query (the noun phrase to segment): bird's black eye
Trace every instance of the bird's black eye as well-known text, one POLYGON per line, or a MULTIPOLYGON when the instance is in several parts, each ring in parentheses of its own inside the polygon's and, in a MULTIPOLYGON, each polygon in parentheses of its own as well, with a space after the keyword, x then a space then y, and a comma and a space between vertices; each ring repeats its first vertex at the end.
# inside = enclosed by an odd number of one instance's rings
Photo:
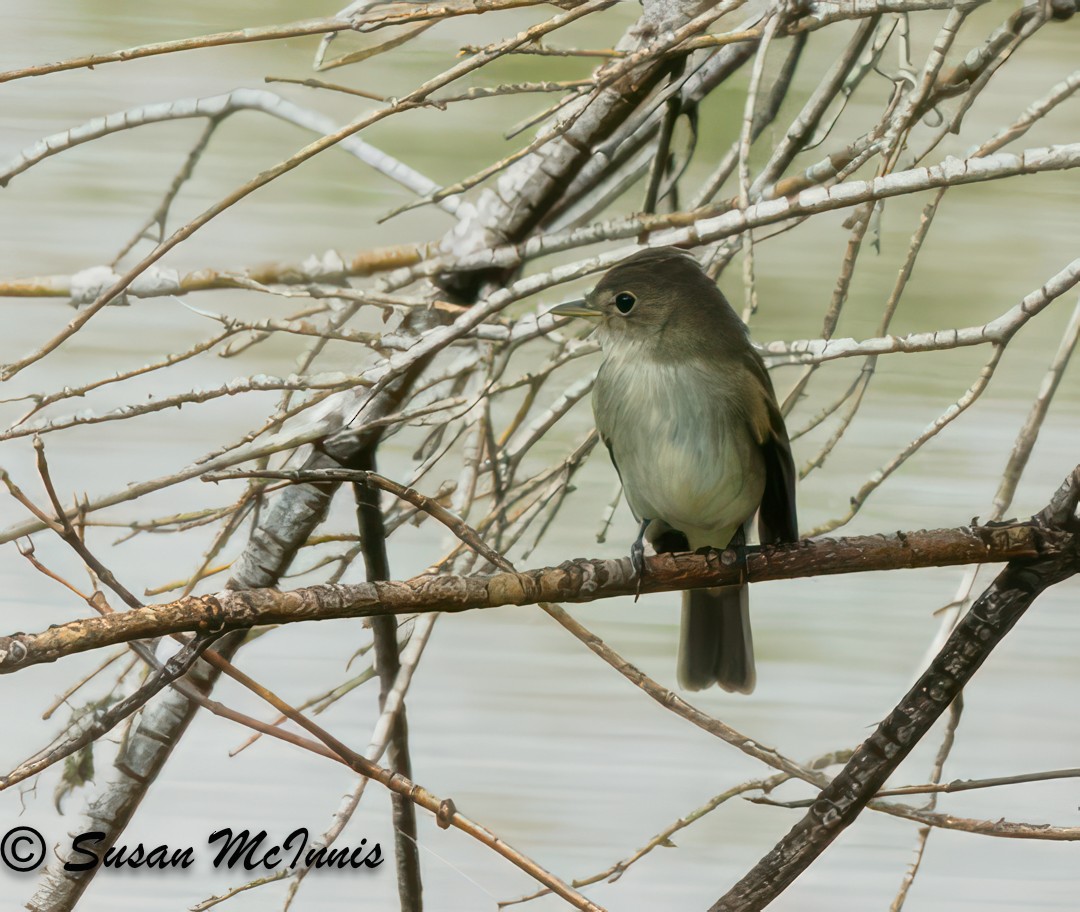
POLYGON ((636 302, 634 295, 628 292, 622 292, 617 295, 614 300, 615 306, 621 314, 628 314, 633 308, 636 302))

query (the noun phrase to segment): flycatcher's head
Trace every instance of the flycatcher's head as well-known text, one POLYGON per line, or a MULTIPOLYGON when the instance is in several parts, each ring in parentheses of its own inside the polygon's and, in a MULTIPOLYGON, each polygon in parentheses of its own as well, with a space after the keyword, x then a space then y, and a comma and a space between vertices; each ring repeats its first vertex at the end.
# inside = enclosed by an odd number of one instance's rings
POLYGON ((719 337, 733 332, 745 340, 745 328, 720 291, 691 255, 677 248, 667 247, 641 251, 608 271, 585 299, 560 305, 551 310, 552 314, 590 318, 600 320, 601 343, 655 340, 657 344, 682 345, 694 348, 706 338, 715 345, 719 337))

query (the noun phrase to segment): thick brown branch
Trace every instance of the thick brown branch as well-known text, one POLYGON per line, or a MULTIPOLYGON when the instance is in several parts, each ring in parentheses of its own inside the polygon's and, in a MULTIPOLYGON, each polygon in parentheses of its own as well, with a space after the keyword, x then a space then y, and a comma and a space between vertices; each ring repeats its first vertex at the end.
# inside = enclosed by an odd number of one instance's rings
POLYGON ((1013 559, 963 617, 929 667, 826 788, 822 790, 804 817, 735 885, 710 908, 709 912, 751 912, 765 908, 823 853, 839 834, 852 823, 889 777, 952 702, 990 654, 1042 591, 1080 571, 1080 541, 1076 511, 1080 490, 1080 466, 1065 481, 1047 508, 1032 520, 1048 537, 1060 539, 1059 552, 1037 559, 1013 559))
MULTIPOLYGON (((271 624, 354 617, 458 611, 542 602, 585 602, 635 593, 639 582, 628 557, 616 560, 576 559, 552 568, 469 576, 423 576, 404 581, 314 586, 285 592, 269 589, 219 592, 56 626, 35 634, 18 633, 0 638, 0 674, 91 649, 184 631, 215 632, 271 624)), ((765 548, 749 554, 743 568, 733 552, 701 554, 665 554, 649 558, 641 592, 654 592, 730 584, 746 578, 750 582, 869 571, 1001 562, 1018 559, 1053 559, 1072 547, 1073 535, 1048 535, 1037 522, 1030 522, 818 540, 765 548)))

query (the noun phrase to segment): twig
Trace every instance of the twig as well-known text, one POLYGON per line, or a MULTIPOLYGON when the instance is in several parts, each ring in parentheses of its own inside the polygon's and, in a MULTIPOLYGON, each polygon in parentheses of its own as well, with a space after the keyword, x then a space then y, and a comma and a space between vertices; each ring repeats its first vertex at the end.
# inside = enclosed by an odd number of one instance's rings
POLYGON ((955 780, 945 783, 931 783, 920 785, 898 787, 881 790, 877 793, 877 797, 888 797, 904 795, 950 793, 1009 785, 1080 777, 1080 768, 1071 768, 980 779, 955 780))
MULTIPOLYGON (((671 836, 696 822, 721 806, 731 799, 747 792, 760 790, 767 794, 775 788, 793 777, 788 773, 780 773, 764 779, 751 780, 726 790, 664 828, 634 853, 601 872, 573 881, 574 886, 581 887, 604 881, 612 883, 620 879, 631 866, 659 847, 672 847, 671 836)), ((851 751, 841 751, 824 755, 806 764, 807 769, 818 770, 847 761, 851 751)), ((547 895, 551 891, 541 890, 512 900, 501 902, 498 907, 503 908, 547 895)))
POLYGON ((817 798, 807 815, 746 875, 711 907, 710 912, 725 912, 764 907, 796 879, 856 817, 889 776, 915 746, 993 650, 1042 591, 1080 571, 1080 540, 1070 533, 1077 525, 1076 507, 1080 494, 1080 465, 1071 473, 1035 521, 1050 535, 1072 538, 1072 544, 1059 555, 1048 559, 1011 561, 958 625, 941 652, 911 690, 817 798))
POLYGON ((985 390, 993 375, 1004 351, 1004 344, 994 344, 991 355, 981 369, 977 378, 964 393, 905 447, 872 475, 849 500, 848 510, 842 515, 821 523, 809 532, 809 536, 824 534, 844 526, 857 514, 871 494, 894 472, 929 441, 976 402, 985 390))
POLYGON ((417 107, 433 92, 487 63, 505 51, 563 26, 597 9, 610 5, 615 0, 586 0, 582 4, 545 22, 532 27, 501 43, 498 48, 459 64, 423 84, 394 103, 386 106, 312 142, 287 159, 268 169, 232 192, 173 233, 105 290, 61 331, 35 351, 5 367, 0 373, 0 380, 8 380, 26 367, 40 360, 73 335, 97 313, 125 290, 136 278, 168 252, 216 217, 258 189, 294 169, 307 160, 367 127, 401 111, 417 107))
POLYGON ((54 63, 25 67, 0 73, 0 83, 74 69, 97 67, 107 63, 128 61, 146 57, 197 49, 271 40, 279 40, 351 29, 352 23, 332 18, 302 20, 287 24, 230 31, 171 41, 148 44, 108 53, 87 55, 54 63))
POLYGON ((199 634, 161 666, 132 694, 94 713, 92 718, 80 722, 78 733, 56 747, 41 752, 0 777, 0 788, 6 789, 33 776, 105 735, 123 720, 130 717, 153 697, 185 674, 221 634, 215 632, 199 634))

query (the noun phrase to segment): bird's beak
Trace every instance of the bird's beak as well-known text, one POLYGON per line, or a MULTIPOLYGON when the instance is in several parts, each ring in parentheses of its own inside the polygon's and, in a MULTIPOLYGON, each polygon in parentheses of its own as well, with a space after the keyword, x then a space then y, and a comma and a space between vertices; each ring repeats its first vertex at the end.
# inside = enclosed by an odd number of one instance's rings
POLYGON ((585 299, 581 299, 560 304, 552 308, 548 313, 558 316, 580 317, 598 319, 604 316, 599 306, 585 299))

